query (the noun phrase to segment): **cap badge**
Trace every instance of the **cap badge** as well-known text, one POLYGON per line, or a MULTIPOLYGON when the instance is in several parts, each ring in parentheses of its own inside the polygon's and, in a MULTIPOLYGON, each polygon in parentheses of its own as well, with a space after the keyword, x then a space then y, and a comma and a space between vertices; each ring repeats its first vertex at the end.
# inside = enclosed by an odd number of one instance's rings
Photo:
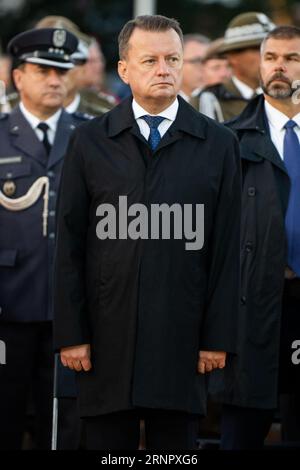
POLYGON ((60 30, 58 29, 59 30, 55 30, 53 34, 53 45, 58 48, 63 46, 65 44, 66 40, 66 31, 61 29, 60 30))

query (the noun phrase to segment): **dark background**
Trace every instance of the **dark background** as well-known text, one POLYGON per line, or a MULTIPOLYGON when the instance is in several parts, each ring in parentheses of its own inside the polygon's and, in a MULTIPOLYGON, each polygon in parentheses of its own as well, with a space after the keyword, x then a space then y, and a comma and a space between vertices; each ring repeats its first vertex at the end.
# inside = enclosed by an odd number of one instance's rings
MULTIPOLYGON (((0 34, 2 50, 4 52, 9 39, 18 33, 31 28, 42 17, 50 14, 66 16, 76 23, 83 31, 96 37, 101 43, 107 62, 107 68, 110 70, 114 68, 118 58, 117 51, 117 36, 123 24, 133 16, 133 2, 128 0, 0 0, 0 34)), ((227 24, 233 16, 245 11, 262 11, 279 24, 288 23, 300 24, 300 2, 284 0, 162 0, 157 0, 157 13, 176 18, 181 24, 184 33, 199 32, 207 35, 212 39, 222 35, 227 24)))

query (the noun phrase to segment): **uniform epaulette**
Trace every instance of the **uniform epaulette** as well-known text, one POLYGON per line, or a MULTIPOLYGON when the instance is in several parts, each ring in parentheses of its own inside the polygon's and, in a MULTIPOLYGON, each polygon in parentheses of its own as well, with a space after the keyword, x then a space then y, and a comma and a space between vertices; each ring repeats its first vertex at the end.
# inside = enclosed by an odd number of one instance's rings
POLYGON ((118 103, 117 99, 113 95, 106 93, 102 91, 101 91, 97 93, 98 97, 102 99, 107 101, 110 105, 116 106, 118 103))
POLYGON ((242 96, 234 94, 229 90, 228 90, 224 84, 216 84, 218 85, 213 85, 205 88, 203 91, 204 92, 208 91, 209 92, 213 93, 218 99, 227 100, 245 100, 242 96))
POLYGON ((79 112, 78 111, 73 113, 72 112, 72 116, 79 119, 83 120, 87 121, 85 120, 90 120, 94 118, 95 116, 92 115, 87 113, 79 112))

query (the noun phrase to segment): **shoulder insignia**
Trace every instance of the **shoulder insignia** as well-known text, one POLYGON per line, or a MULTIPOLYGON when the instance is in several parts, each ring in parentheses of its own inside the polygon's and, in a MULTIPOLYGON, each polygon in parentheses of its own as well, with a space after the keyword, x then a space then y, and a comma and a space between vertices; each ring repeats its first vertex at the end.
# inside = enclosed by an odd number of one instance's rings
POLYGON ((94 118, 94 116, 90 114, 81 112, 78 112, 78 111, 73 113, 72 112, 72 116, 79 119, 84 120, 90 120, 94 118))

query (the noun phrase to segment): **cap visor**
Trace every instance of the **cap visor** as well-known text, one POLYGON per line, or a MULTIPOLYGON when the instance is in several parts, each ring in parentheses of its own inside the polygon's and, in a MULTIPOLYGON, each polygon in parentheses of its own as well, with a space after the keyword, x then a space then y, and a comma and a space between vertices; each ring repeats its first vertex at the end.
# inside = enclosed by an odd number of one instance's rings
POLYGON ((36 58, 32 57, 34 58, 27 58, 24 62, 36 64, 49 66, 57 68, 68 69, 72 69, 74 66, 75 65, 71 62, 66 62, 54 61, 41 58, 36 58))

